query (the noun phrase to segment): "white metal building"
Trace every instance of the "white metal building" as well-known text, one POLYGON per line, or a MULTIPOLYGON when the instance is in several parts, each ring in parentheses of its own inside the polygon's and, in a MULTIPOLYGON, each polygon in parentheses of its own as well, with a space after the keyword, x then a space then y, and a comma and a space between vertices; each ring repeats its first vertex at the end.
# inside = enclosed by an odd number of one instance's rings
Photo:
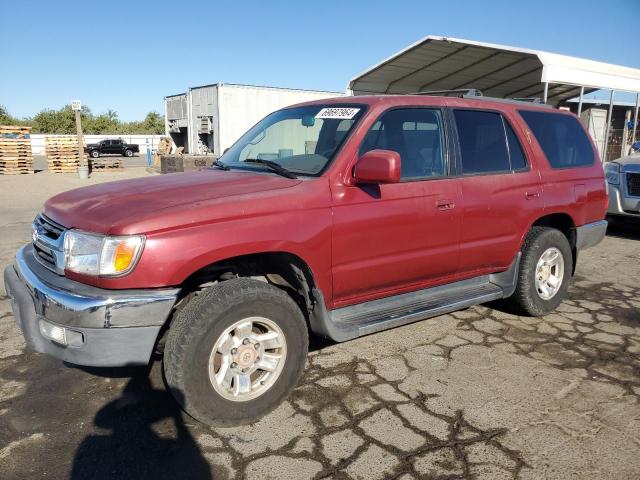
POLYGON ((199 154, 212 153, 219 156, 253 125, 270 113, 283 107, 302 102, 345 95, 343 93, 245 85, 219 83, 189 88, 189 92, 165 97, 165 111, 166 133, 170 135, 177 147, 184 147, 184 153, 199 154))

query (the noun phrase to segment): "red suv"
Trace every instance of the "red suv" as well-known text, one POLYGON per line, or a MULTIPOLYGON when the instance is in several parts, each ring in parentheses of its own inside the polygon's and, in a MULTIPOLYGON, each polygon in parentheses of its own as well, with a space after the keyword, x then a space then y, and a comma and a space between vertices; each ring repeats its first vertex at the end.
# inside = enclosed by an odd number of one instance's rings
POLYGON ((208 170, 113 182, 65 192, 48 200, 33 224, 33 242, 17 251, 15 264, 5 269, 5 282, 19 326, 31 348, 75 364, 105 366, 148 364, 153 350, 163 351, 166 382, 178 401, 194 417, 213 426, 252 422, 278 405, 293 388, 304 370, 309 334, 325 336, 339 342, 488 301, 504 299, 523 314, 538 316, 551 312, 565 298, 580 250, 599 243, 605 234, 607 197, 602 166, 591 140, 574 115, 541 105, 497 99, 416 95, 351 97, 311 102, 276 111, 254 126, 208 170))

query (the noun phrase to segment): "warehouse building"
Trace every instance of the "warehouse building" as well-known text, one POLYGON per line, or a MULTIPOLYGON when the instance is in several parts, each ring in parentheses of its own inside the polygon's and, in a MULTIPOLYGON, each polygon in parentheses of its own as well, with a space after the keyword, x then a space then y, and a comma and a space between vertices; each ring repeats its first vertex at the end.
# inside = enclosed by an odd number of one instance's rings
POLYGON ((296 103, 344 95, 344 93, 233 84, 218 83, 209 85, 192 87, 185 93, 165 97, 165 130, 178 148, 182 147, 184 153, 197 154, 212 154, 218 157, 245 132, 262 118, 276 110, 296 103))

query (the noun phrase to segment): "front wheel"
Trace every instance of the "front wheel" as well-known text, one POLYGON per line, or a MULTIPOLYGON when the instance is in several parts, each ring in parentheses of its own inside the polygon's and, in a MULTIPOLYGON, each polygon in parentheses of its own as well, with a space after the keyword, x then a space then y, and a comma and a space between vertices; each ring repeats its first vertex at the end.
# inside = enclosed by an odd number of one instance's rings
POLYGON ((97 150, 92 150, 90 154, 92 158, 98 158, 100 155, 99 151, 97 150))
POLYGON ((543 316, 555 310, 562 301, 566 298, 573 269, 573 258, 570 245, 565 235, 557 229, 542 227, 533 227, 526 237, 523 247, 516 289, 513 295, 508 299, 512 306, 520 313, 533 316, 543 316))
POLYGON ((129 149, 128 148, 125 152, 125 156, 128 157, 132 157, 133 155, 133 151, 129 149))
POLYGON ((257 280, 241 278, 223 282, 196 295, 178 314, 168 333, 164 356, 165 380, 174 397, 188 413, 201 422, 213 426, 229 426, 253 422, 278 406, 296 385, 304 369, 308 346, 308 337, 305 319, 298 305, 281 289, 257 280))

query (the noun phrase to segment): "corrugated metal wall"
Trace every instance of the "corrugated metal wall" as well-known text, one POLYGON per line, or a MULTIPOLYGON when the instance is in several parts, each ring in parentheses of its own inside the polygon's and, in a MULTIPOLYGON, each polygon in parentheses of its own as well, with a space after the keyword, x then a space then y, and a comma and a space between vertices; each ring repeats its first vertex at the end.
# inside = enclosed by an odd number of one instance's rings
POLYGON ((252 126, 265 116, 274 111, 296 103, 345 95, 340 93, 233 84, 214 84, 191 88, 186 94, 165 97, 165 109, 167 117, 167 125, 173 120, 180 121, 173 124, 180 129, 170 133, 175 145, 184 147, 184 152, 193 154, 204 153, 209 149, 219 156, 252 126), (198 133, 202 128, 204 116, 210 118, 212 131, 198 133))
POLYGON ((175 119, 187 119, 187 96, 185 93, 184 95, 169 97, 166 98, 167 118, 172 120, 175 119))
POLYGON ((241 85, 224 84, 219 87, 219 95, 218 99, 220 115, 219 138, 219 149, 216 153, 220 154, 229 147, 249 129, 265 116, 279 109, 298 103, 332 97, 341 96, 342 94, 331 92, 312 91, 249 86, 241 85))
POLYGON ((191 103, 191 126, 189 134, 192 153, 208 153, 216 150, 217 124, 218 100, 218 88, 215 84, 210 86, 197 87, 190 89, 191 103), (202 125, 208 120, 210 120, 210 124, 214 126, 211 132, 200 132, 202 125))

